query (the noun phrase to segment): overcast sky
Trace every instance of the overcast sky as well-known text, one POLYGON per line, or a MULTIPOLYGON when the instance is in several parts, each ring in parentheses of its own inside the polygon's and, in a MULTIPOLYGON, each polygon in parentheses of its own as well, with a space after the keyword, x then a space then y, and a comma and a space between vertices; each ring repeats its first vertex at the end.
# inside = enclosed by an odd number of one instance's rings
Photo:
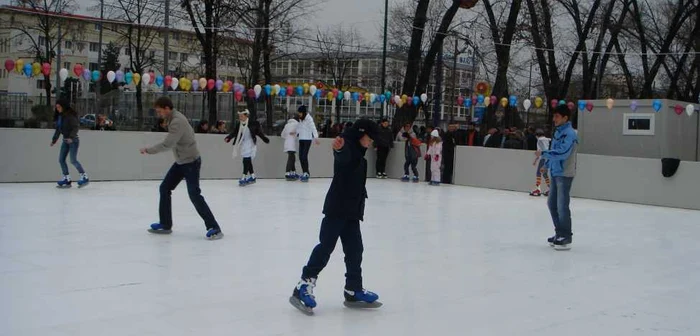
POLYGON ((378 34, 383 24, 384 1, 380 0, 319 0, 324 2, 320 4, 317 12, 310 18, 311 24, 315 24, 322 27, 341 23, 347 26, 355 26, 365 41, 376 41, 379 35, 378 34))

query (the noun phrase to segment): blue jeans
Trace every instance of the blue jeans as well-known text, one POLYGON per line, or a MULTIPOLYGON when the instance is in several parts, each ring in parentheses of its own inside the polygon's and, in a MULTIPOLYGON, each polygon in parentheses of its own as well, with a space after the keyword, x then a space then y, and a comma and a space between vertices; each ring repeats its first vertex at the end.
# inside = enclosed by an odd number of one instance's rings
POLYGON ((362 282, 361 267, 363 250, 363 246, 359 220, 353 220, 341 218, 333 218, 325 217, 322 222, 319 237, 319 244, 314 248, 306 266, 302 270, 302 278, 317 278, 319 274, 326 266, 337 243, 338 238, 340 238, 345 256, 346 272, 346 282, 345 289, 356 291, 360 291, 363 289, 362 282))
POLYGON ((571 239, 572 235, 572 228, 570 206, 570 192, 572 185, 573 177, 567 177, 555 176, 557 177, 552 177, 549 197, 548 198, 548 206, 553 222, 555 228, 556 236, 571 239))
POLYGON ((71 144, 66 143, 64 139, 60 149, 59 159, 59 163, 62 170, 63 175, 65 176, 69 175, 69 171, 66 162, 67 157, 70 153, 70 158, 71 164, 75 166, 80 174, 86 173, 78 160, 77 161, 77 157, 79 146, 79 138, 74 138, 71 144))
POLYGON ((196 210, 205 223, 207 230, 215 228, 219 229, 219 226, 214 217, 204 198, 201 194, 201 190, 199 186, 201 163, 200 158, 191 163, 181 165, 176 163, 172 165, 163 180, 160 186, 160 196, 159 211, 160 223, 164 229, 172 229, 172 208, 171 193, 184 178, 186 181, 189 197, 196 210))

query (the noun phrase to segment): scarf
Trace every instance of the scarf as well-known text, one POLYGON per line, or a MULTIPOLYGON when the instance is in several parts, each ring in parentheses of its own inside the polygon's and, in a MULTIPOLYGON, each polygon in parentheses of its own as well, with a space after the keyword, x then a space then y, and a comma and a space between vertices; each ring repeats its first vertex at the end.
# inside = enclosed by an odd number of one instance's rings
POLYGON ((232 154, 232 158, 235 159, 239 155, 240 151, 240 147, 242 142, 242 138, 244 133, 244 129, 247 129, 249 120, 245 122, 241 122, 238 133, 235 139, 236 143, 234 146, 232 154))

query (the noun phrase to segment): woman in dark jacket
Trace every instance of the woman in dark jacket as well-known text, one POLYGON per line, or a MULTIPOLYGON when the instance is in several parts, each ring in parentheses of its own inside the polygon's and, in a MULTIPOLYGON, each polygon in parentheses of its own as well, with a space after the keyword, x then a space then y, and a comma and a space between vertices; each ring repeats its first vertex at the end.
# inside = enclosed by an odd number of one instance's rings
POLYGON ((66 161, 67 156, 70 154, 71 165, 74 165, 80 174, 80 180, 77 182, 79 187, 86 186, 89 182, 88 176, 77 158, 79 146, 79 139, 78 135, 79 127, 79 120, 75 111, 70 106, 69 102, 64 100, 59 100, 56 104, 56 129, 52 139, 51 146, 55 145, 61 134, 63 137, 63 141, 61 145, 59 157, 59 163, 62 169, 63 179, 58 182, 58 188, 67 188, 71 187, 71 179, 66 161))

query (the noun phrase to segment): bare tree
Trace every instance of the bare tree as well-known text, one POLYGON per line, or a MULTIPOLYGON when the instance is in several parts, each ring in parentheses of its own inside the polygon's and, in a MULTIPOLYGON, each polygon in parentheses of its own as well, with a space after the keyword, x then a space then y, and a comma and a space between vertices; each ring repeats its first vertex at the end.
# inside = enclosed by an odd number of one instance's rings
MULTIPOLYGON (((33 24, 26 24, 20 21, 12 21, 8 24, 22 33, 16 37, 23 41, 29 41, 29 47, 24 51, 33 55, 36 62, 43 63, 53 63, 56 55, 56 49, 64 40, 66 36, 78 34, 81 30, 78 26, 69 24, 70 21, 61 16, 74 12, 76 4, 71 0, 17 0, 15 4, 20 7, 25 9, 33 14, 34 20, 33 24), (57 34, 60 26, 61 34, 57 34)), ((44 77, 44 87, 46 95, 46 105, 51 106, 51 83, 49 74, 44 77)))
MULTIPOLYGON (((141 74, 151 68, 156 66, 157 62, 154 48, 160 44, 159 37, 163 32, 155 26, 161 21, 163 6, 162 0, 107 0, 111 1, 105 4, 106 10, 106 17, 124 22, 126 24, 105 25, 105 28, 115 32, 118 37, 118 44, 124 46, 126 54, 129 58, 128 65, 132 72, 141 74)), ((135 85, 139 127, 144 126, 145 113, 142 102, 142 85, 135 85)))
MULTIPOLYGON (((333 81, 333 86, 342 92, 346 90, 351 86, 356 84, 358 79, 358 58, 359 54, 362 50, 362 40, 356 29, 352 28, 347 29, 339 25, 323 31, 318 29, 316 40, 320 54, 320 59, 315 66, 321 74, 325 75, 333 81)), ((341 120, 341 104, 336 104, 336 120, 341 120)))

